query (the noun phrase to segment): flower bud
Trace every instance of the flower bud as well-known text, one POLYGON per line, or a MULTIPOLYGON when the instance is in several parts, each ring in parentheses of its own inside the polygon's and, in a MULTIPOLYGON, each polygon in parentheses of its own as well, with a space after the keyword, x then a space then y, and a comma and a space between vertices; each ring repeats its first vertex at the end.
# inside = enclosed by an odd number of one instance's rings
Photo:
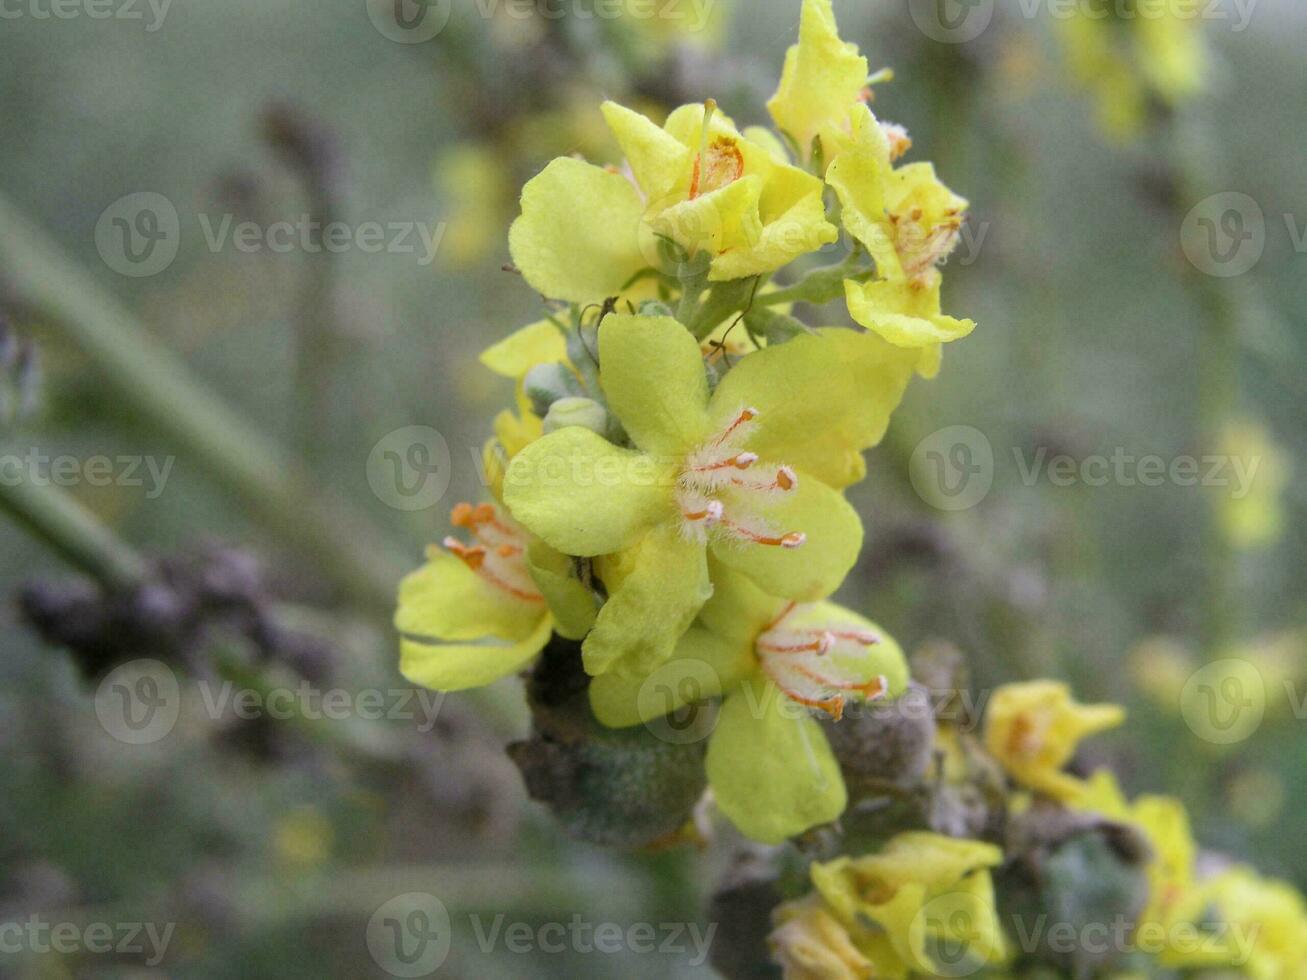
POLYGON ((568 427, 582 427, 601 435, 605 434, 609 429, 610 419, 607 410, 597 402, 589 398, 570 396, 558 399, 550 406, 544 418, 543 427, 546 435, 568 427))
POLYGON ((558 363, 548 363, 535 366, 526 375, 523 382, 525 391, 531 402, 533 412, 541 419, 545 418, 554 402, 581 393, 576 378, 565 365, 558 363))

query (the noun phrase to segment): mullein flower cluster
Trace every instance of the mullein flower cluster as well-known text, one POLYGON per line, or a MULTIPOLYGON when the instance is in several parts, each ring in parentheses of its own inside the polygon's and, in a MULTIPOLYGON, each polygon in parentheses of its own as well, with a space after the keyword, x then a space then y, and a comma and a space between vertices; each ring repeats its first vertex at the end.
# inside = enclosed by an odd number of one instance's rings
MULTIPOLYGON (((1025 946, 1034 930, 1008 894, 999 867, 1017 863, 1023 843, 1011 829, 1025 819, 1052 826, 1092 818, 1129 831, 1143 841, 1141 904, 1122 907, 1131 928, 1116 953, 1121 960, 1137 950, 1129 971, 1110 961, 1074 975, 1111 977, 1173 975, 1170 971, 1213 971, 1215 976, 1278 980, 1307 975, 1307 903, 1293 887, 1199 851, 1185 807, 1178 799, 1150 794, 1129 800, 1110 771, 1102 769, 1083 779, 1064 770, 1084 738, 1121 724, 1126 716, 1119 706, 1078 704, 1065 685, 1046 680, 1004 686, 995 692, 984 721, 983 752, 1006 773, 1008 833, 996 841, 966 840, 920 830, 900 831, 875 853, 812 863, 808 871, 812 891, 775 909, 770 944, 786 980, 860 980, 872 977, 948 976, 1045 977, 1025 946)), ((1096 928, 1099 920, 1070 913, 1063 898, 1040 912, 1045 918, 1062 914, 1080 928, 1096 928)), ((1103 888, 1107 869, 1091 865, 1075 887, 1090 894, 1103 888)), ((940 722, 941 748, 947 726, 940 722)))
POLYGON ((1142 133, 1151 104, 1173 109, 1201 94, 1208 71, 1209 55, 1203 35, 1204 0, 1170 0, 1162 4, 1137 3, 1124 5, 1106 0, 1084 0, 1067 16, 1058 17, 1055 27, 1074 81, 1093 95, 1100 127, 1114 139, 1129 140, 1142 133))
POLYGON ((517 405, 499 416, 484 455, 489 498, 453 509, 454 531, 402 585, 396 623, 402 638, 402 672, 418 684, 450 691, 482 686, 525 669, 555 636, 579 643, 592 715, 610 728, 636 728, 694 704, 719 705, 703 763, 715 805, 747 836, 772 845, 840 817, 849 795, 819 717, 837 722, 852 704, 897 698, 908 687, 908 669, 898 645, 877 623, 829 601, 859 557, 864 527, 842 492, 865 475, 864 452, 880 442, 912 376, 937 374, 943 345, 968 334, 975 324, 941 313, 942 264, 957 242, 968 203, 943 185, 929 164, 899 162, 912 144, 904 128, 877 120, 870 107, 875 76, 857 47, 840 39, 830 0, 803 0, 799 42, 790 50, 770 111, 776 128, 739 127, 710 99, 673 110, 661 124, 613 101, 600 108, 623 158, 606 166, 562 156, 526 184, 509 238, 514 268, 547 301, 548 315, 486 351, 482 363, 517 383, 517 405), (794 302, 823 304, 842 298, 858 327, 810 327, 791 315, 794 302), (839 261, 815 264, 815 255, 833 252, 844 234, 839 261))

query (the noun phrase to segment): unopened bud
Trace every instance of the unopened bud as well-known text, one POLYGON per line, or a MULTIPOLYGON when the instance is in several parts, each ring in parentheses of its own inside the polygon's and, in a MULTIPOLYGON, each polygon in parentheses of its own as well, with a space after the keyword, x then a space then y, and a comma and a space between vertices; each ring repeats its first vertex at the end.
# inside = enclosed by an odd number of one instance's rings
POLYGON ((524 380, 525 391, 532 404, 532 410, 539 418, 544 419, 555 401, 581 394, 580 387, 575 376, 565 365, 558 363, 538 364, 528 372, 524 380))
POLYGON ((610 421, 608 411, 597 402, 589 398, 569 396, 557 400, 549 408, 544 418, 543 428, 546 434, 570 427, 582 427, 601 435, 608 431, 610 421))

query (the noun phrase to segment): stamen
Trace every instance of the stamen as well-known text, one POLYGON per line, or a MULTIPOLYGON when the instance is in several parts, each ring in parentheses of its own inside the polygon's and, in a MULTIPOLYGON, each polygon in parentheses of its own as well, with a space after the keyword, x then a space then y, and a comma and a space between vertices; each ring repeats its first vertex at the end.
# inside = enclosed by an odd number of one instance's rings
MULTIPOLYGON (((471 530, 476 543, 469 545, 450 535, 443 539, 443 547, 488 582, 520 601, 534 603, 544 602, 543 597, 534 587, 523 558, 525 551, 523 535, 515 525, 502 518, 494 505, 460 503, 451 510, 451 524, 471 530)), ((428 549, 428 554, 433 555, 436 549, 428 549)))
POLYGON ((749 452, 743 452, 723 460, 717 461, 702 465, 690 467, 694 472, 709 473, 731 468, 745 470, 758 460, 758 454, 749 452))
POLYGON ((845 644, 856 643, 863 648, 878 639, 872 631, 858 628, 853 623, 834 621, 819 626, 787 628, 780 625, 799 608, 794 603, 788 604, 758 638, 755 648, 762 669, 786 696, 800 704, 828 712, 837 720, 841 717, 849 695, 865 700, 882 698, 888 692, 888 680, 883 676, 867 677, 859 657, 842 657, 837 651, 845 644))
POLYGON ((755 544, 772 547, 780 547, 791 550, 802 546, 806 541, 806 534, 802 532, 791 532, 778 536, 757 532, 722 516, 721 525, 736 535, 755 544))
POLYGON ((713 447, 720 447, 728 441, 743 427, 753 422, 759 414, 756 409, 745 407, 710 444, 713 447))
POLYGON ((798 483, 797 476, 792 469, 787 466, 782 466, 777 471, 775 477, 771 483, 753 483, 735 478, 730 481, 732 485, 747 490, 765 492, 776 491, 789 492, 795 489, 798 483))

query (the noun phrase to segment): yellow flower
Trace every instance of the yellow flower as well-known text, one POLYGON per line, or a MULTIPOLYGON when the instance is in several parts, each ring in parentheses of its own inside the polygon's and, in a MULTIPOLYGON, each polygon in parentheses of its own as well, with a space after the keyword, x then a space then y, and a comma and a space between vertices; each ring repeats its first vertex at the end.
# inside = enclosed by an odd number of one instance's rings
POLYGON ((401 672, 409 681, 435 690, 458 691, 486 685, 519 671, 543 649, 553 632, 575 640, 585 635, 595 619, 595 598, 572 571, 570 560, 532 538, 495 504, 460 504, 451 511, 451 524, 469 533, 470 543, 451 536, 445 539, 443 548, 430 548, 427 564, 401 582, 395 626, 401 637, 401 672))
POLYGON ((879 441, 904 390, 912 363, 875 338, 845 330, 822 331, 747 355, 710 394, 700 345, 672 318, 613 314, 599 328, 600 383, 610 411, 621 422, 634 448, 615 445, 588 429, 573 426, 544 436, 515 457, 505 481, 505 500, 514 517, 554 549, 569 555, 604 558, 599 571, 610 596, 585 647, 587 670, 599 675, 623 659, 652 666, 666 659, 710 593, 707 554, 750 577, 769 594, 801 601, 822 599, 837 588, 855 561, 862 537, 860 520, 839 492, 865 473, 861 452, 879 441))
POLYGON ((847 931, 829 911, 818 895, 813 894, 802 900, 782 904, 773 913, 774 929, 768 939, 775 960, 781 966, 784 980, 867 980, 877 975, 874 964, 861 953, 853 943, 847 931))
POLYGON ((1073 16, 1057 18, 1056 28, 1073 79, 1094 95, 1100 125, 1111 138, 1123 140, 1137 136, 1144 126, 1149 98, 1174 106, 1202 92, 1209 61, 1202 33, 1201 6, 1205 0, 1176 0, 1144 10, 1142 5, 1124 20, 1117 16, 1108 0, 1089 0, 1089 4, 1077 6, 1073 16))
POLYGON ((1071 760, 1081 739, 1122 724, 1125 716, 1123 709, 1114 705, 1081 705, 1073 700, 1066 685, 1051 681, 1036 681, 1004 686, 997 690, 987 709, 984 738, 986 747, 1018 783, 1062 801, 1075 800, 1082 791, 1082 782, 1060 771, 1071 760))
POLYGON ((900 979, 913 975, 939 975, 938 961, 957 969, 963 962, 979 967, 1004 960, 1005 945, 997 913, 990 870, 1002 862, 1002 852, 995 845, 923 832, 909 832, 896 835, 880 853, 854 859, 846 857, 811 866, 811 880, 830 913, 845 927, 858 950, 875 965, 873 976, 900 979))
POLYGON ((644 217, 651 232, 673 240, 692 256, 705 249, 712 257, 710 280, 738 279, 773 272, 795 259, 837 240, 838 230, 826 221, 821 180, 787 162, 783 148, 764 130, 752 129, 743 133, 710 102, 705 105, 687 105, 673 111, 662 128, 640 114, 609 101, 603 105, 604 115, 624 152, 633 179, 645 200, 644 217))
POLYGON ((901 696, 908 683, 908 669, 899 646, 876 624, 831 602, 799 603, 770 597, 742 575, 714 562, 710 568, 714 591, 697 620, 677 644, 674 656, 664 664, 642 670, 609 671, 592 680, 590 700, 598 720, 612 727, 629 727, 667 715, 689 703, 718 698, 724 701, 709 739, 706 761, 708 780, 719 808, 746 836, 771 845, 838 818, 848 803, 841 771, 826 737, 808 709, 824 710, 839 722, 847 703, 901 696))
POLYGON ((976 324, 968 319, 961 320, 942 314, 938 277, 933 285, 916 285, 902 281, 885 280, 863 284, 850 280, 845 283, 846 299, 850 313, 854 320, 895 346, 921 351, 917 369, 924 378, 935 378, 940 368, 943 344, 970 335, 976 324))
POLYGON ((468 143, 457 145, 439 157, 435 169, 436 188, 446 203, 444 249, 451 262, 458 266, 467 266, 482 260, 500 245, 503 223, 508 220, 511 195, 510 175, 500 153, 492 148, 468 143))
POLYGON ((788 50, 779 87, 767 107, 778 128, 793 139, 801 154, 807 159, 813 148, 814 141, 819 139, 827 162, 848 140, 850 110, 865 98, 868 84, 868 63, 855 44, 845 42, 840 38, 831 0, 804 0, 801 17, 799 42, 788 50))
POLYGON ((1234 547, 1244 550, 1253 550, 1273 544, 1282 537, 1284 525, 1282 497, 1292 475, 1292 463, 1274 442, 1265 427, 1255 421, 1245 420, 1229 425, 1223 437, 1222 453, 1230 460, 1229 470, 1236 481, 1235 486, 1222 494, 1220 515, 1225 534, 1234 547))
POLYGON ((1253 980, 1296 980, 1307 975, 1307 908, 1301 895, 1287 883, 1263 878, 1250 868, 1238 867, 1220 874, 1205 884, 1203 893, 1213 907, 1213 919, 1227 926, 1225 955, 1218 962, 1238 967, 1253 980))
POLYGON ((860 105, 853 110, 850 145, 833 159, 825 177, 842 203, 842 221, 847 230, 866 247, 875 260, 878 278, 909 283, 920 288, 936 288, 940 279, 937 267, 957 247, 968 202, 950 191, 938 178, 931 163, 915 163, 896 168, 892 163, 903 147, 892 140, 893 133, 876 119, 868 106, 860 105))

